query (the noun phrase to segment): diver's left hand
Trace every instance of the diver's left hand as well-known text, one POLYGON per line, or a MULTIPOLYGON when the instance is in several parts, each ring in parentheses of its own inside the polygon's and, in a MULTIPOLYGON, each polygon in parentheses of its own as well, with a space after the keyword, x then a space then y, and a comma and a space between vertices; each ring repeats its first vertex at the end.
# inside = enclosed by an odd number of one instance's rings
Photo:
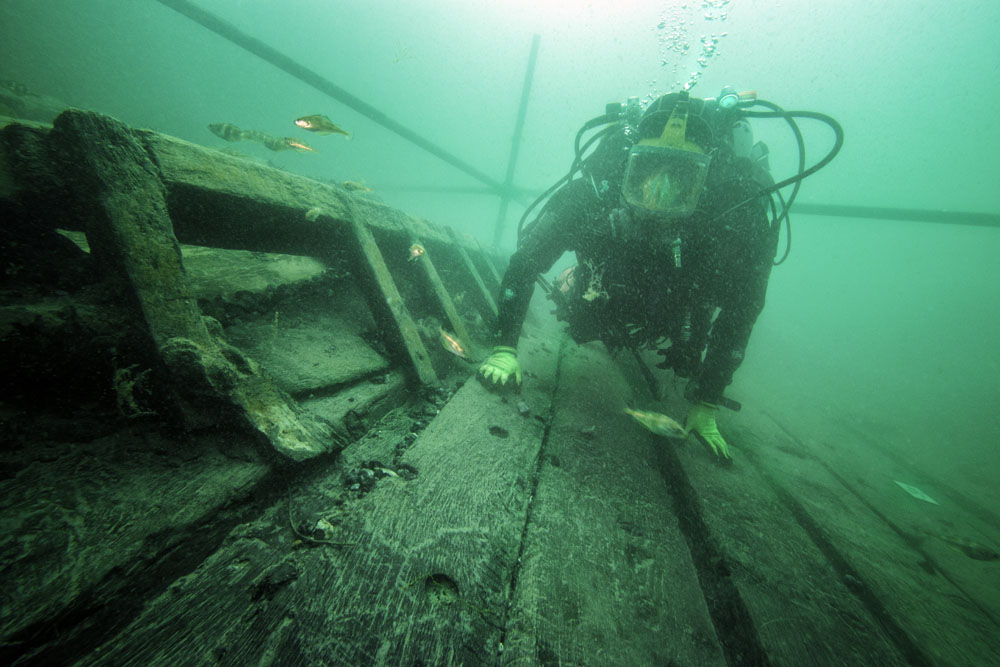
POLYGON ((719 406, 705 402, 699 402, 691 405, 685 420, 685 428, 688 433, 693 432, 700 436, 699 440, 720 460, 727 461, 731 460, 727 444, 719 432, 716 422, 716 413, 719 406))

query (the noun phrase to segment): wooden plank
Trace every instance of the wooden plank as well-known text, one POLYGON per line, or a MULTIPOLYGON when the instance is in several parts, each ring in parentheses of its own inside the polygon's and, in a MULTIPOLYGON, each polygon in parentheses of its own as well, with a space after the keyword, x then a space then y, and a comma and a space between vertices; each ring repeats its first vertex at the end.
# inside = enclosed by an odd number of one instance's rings
POLYGON ((371 429, 373 424, 390 411, 404 404, 407 398, 407 389, 404 374, 398 370, 379 375, 345 388, 331 395, 303 399, 300 404, 304 410, 312 414, 322 422, 331 425, 331 432, 338 437, 345 435, 352 440, 360 439, 371 429))
MULTIPOLYGON (((633 391, 600 345, 578 346, 566 341, 560 361, 559 380, 549 435, 540 454, 541 465, 514 593, 502 664, 726 665, 698 581, 698 577, 666 485, 656 471, 657 449, 672 445, 653 438, 621 410, 633 391)), ((526 370, 533 365, 530 359, 524 361, 526 370)))
MULTIPOLYGON (((353 195, 341 187, 327 184, 155 132, 143 131, 142 135, 151 153, 155 156, 169 193, 168 200, 177 235, 182 242, 201 245, 306 255, 322 254, 323 245, 316 245, 329 238, 330 232, 322 228, 327 225, 334 225, 333 233, 348 231, 339 222, 345 221, 346 201, 350 201, 359 215, 380 234, 403 236, 405 232, 400 222, 407 214, 371 198, 353 195), (322 220, 309 220, 305 214, 314 208, 329 216, 322 220)), ((430 243, 446 243, 450 239, 437 225, 420 225, 421 236, 430 243)))
POLYGON ((390 339, 396 346, 398 352, 405 354, 420 383, 427 385, 437 385, 438 379, 417 328, 395 284, 371 231, 362 220, 351 212, 349 217, 359 256, 357 264, 366 279, 366 290, 370 307, 390 339))
POLYGON ((352 326, 341 318, 315 313, 297 316, 287 313, 280 313, 270 321, 260 320, 231 326, 226 331, 227 339, 262 365, 282 390, 296 397, 302 397, 314 392, 325 390, 384 372, 389 368, 389 362, 359 337, 352 326))
MULTIPOLYGON (((438 226, 412 217, 370 197, 354 196, 345 189, 268 166, 249 158, 243 158, 149 130, 133 131, 153 157, 165 188, 167 205, 177 239, 183 243, 231 249, 283 253, 308 256, 324 256, 330 244, 348 232, 344 218, 345 200, 352 201, 368 225, 382 234, 405 236, 401 219, 406 218, 418 231, 419 236, 430 244, 449 244, 452 238, 438 226), (307 218, 305 214, 315 208, 328 215, 323 221, 307 218)), ((56 220, 61 228, 82 231, 82 221, 63 213, 73 203, 68 201, 53 165, 47 145, 50 126, 0 117, 0 199, 26 203, 25 214, 49 225, 56 220)))
MULTIPOLYGON (((201 246, 181 245, 184 266, 189 278, 193 294, 199 299, 211 299, 221 296, 229 298, 242 291, 261 292, 318 278, 327 270, 327 266, 312 257, 212 248, 201 246)), ((69 236, 75 233, 65 232, 69 236)))
MULTIPOLYGON (((102 424, 94 426, 108 434, 83 442, 57 442, 43 435, 54 427, 51 417, 42 416, 32 430, 31 445, 16 474, 0 479, 1 547, 4 553, 4 600, 0 613, 3 642, 0 651, 2 664, 21 664, 17 656, 25 656, 24 664, 67 664, 63 650, 79 655, 94 645, 94 633, 123 622, 122 613, 133 611, 143 595, 159 594, 163 587, 161 576, 195 566, 234 525, 252 513, 253 499, 263 497, 275 483, 266 481, 270 468, 262 451, 245 438, 234 438, 232 432, 169 435, 137 425, 121 430, 102 424), (45 659, 30 655, 49 648, 49 643, 66 642, 45 659)), ((76 416, 62 428, 65 433, 80 433, 82 416, 76 416)))
POLYGON ((215 425, 219 422, 216 403, 230 407, 231 416, 264 438, 277 451, 299 461, 331 450, 318 425, 309 418, 301 418, 283 393, 259 374, 253 364, 215 339, 207 329, 187 281, 178 243, 173 233, 157 168, 132 130, 108 116, 75 110, 61 114, 49 139, 57 151, 68 158, 64 164, 66 182, 71 183, 87 224, 87 239, 92 253, 107 278, 118 283, 126 295, 126 307, 132 310, 139 326, 149 334, 159 357, 175 379, 174 390, 184 411, 188 427, 215 425))
POLYGON ((474 265, 479 269, 479 275, 483 278, 483 283, 490 294, 500 294, 500 275, 493 265, 493 261, 476 239, 471 239, 471 242, 475 249, 469 252, 469 257, 474 265))
POLYGON ((464 267, 476 286, 475 292, 477 296, 477 301, 480 305, 480 311, 486 321, 495 321, 498 314, 497 306, 492 295, 486 287, 479 273, 465 249, 460 243, 457 235, 451 227, 446 227, 464 267))
POLYGON ((137 305, 146 329, 159 348, 175 337, 187 338, 198 345, 210 347, 214 344, 203 322, 184 270, 179 246, 166 211, 164 188, 150 159, 129 128, 107 117, 87 112, 71 111, 62 115, 52 138, 70 159, 67 163, 68 180, 76 185, 75 191, 87 215, 87 238, 91 251, 105 275, 120 282, 128 290, 128 298, 137 305))
MULTIPOLYGON (((866 664, 895 665, 918 664, 921 656, 898 644, 891 628, 884 627, 855 590, 855 575, 830 562, 831 553, 815 541, 815 531, 802 525, 761 471, 747 464, 731 434, 730 443, 736 450, 737 461, 733 467, 722 467, 691 437, 684 444, 661 447, 657 465, 673 494, 676 512, 691 549, 712 618, 728 661, 756 664, 866 664)), ((663 401, 639 405, 682 418, 688 406, 681 397, 672 394, 663 401)), ((631 358, 622 357, 622 368, 634 376, 632 382, 636 396, 643 400, 649 393, 631 358)), ((729 434, 738 416, 728 412, 719 417, 723 432, 729 434)))
MULTIPOLYGON (((175 664, 213 660, 228 664, 258 663, 264 655, 271 664, 486 665, 496 661, 545 425, 542 420, 520 414, 513 402, 469 380, 398 460, 398 470, 412 470, 413 479, 386 477, 365 495, 347 494, 336 470, 320 469, 313 482, 296 485, 289 503, 277 503, 258 520, 235 529, 218 552, 147 605, 126 629, 103 644, 94 664, 175 664), (350 546, 303 543, 288 526, 318 515, 335 523, 330 539, 350 546)), ((556 333, 554 326, 522 344, 532 370, 520 398, 538 415, 547 414, 555 381, 556 356, 538 343, 556 333)), ((363 447, 368 438, 344 451, 349 460, 354 447, 363 447)))
MULTIPOLYGON (((801 514, 800 523, 822 531, 821 543, 841 569, 851 576, 855 593, 867 602, 877 620, 897 634, 897 643, 907 649, 914 664, 1000 664, 1000 628, 996 620, 997 599, 995 568, 957 553, 953 555, 935 550, 936 544, 923 544, 908 533, 910 519, 918 520, 905 509, 912 506, 904 493, 886 494, 894 484, 890 476, 878 471, 878 455, 868 459, 864 468, 877 470, 868 484, 863 479, 869 473, 851 465, 849 476, 841 474, 788 428, 779 426, 751 410, 743 419, 750 428, 738 431, 749 461, 763 471, 784 496, 786 504, 801 514)), ((951 510, 958 522, 961 511, 951 510)))
MULTIPOLYGON (((425 252, 414 261, 419 263, 429 284, 446 316, 453 332, 466 351, 471 351, 471 338, 465 324, 459 315, 450 294, 444 285, 434 265, 431 254, 427 253, 425 245, 425 252)), ((411 244, 417 243, 423 246, 423 239, 417 235, 415 227, 406 219, 404 225, 411 240, 411 244)))
MULTIPOLYGON (((885 430, 864 428, 849 418, 837 419, 829 412, 823 417, 836 419, 836 428, 828 422, 823 429, 807 430, 806 426, 768 410, 765 414, 772 423, 759 426, 761 433, 773 433, 772 425, 777 427, 776 440, 781 443, 786 436, 791 442, 784 442, 785 449, 815 458, 850 492, 870 509, 923 559, 923 566, 948 580, 962 595, 996 623, 1000 620, 1000 570, 993 563, 975 560, 940 537, 955 537, 974 541, 995 552, 1000 544, 1000 518, 990 502, 988 487, 972 484, 959 490, 936 471, 922 469, 905 451, 893 450, 896 440, 885 438, 885 430), (915 486, 935 500, 938 505, 913 498, 896 481, 915 486), (838 433, 836 441, 827 437, 827 433, 838 433), (811 433, 806 439, 795 434, 811 433)), ((986 478, 993 471, 984 469, 983 474, 986 478)))
POLYGON ((51 228, 52 220, 58 220, 61 226, 73 225, 82 230, 82 221, 73 216, 64 216, 65 210, 71 210, 72 200, 59 176, 59 167, 51 157, 48 142, 51 126, 15 120, 0 116, 0 201, 11 207, 23 224, 37 225, 39 229, 51 228))

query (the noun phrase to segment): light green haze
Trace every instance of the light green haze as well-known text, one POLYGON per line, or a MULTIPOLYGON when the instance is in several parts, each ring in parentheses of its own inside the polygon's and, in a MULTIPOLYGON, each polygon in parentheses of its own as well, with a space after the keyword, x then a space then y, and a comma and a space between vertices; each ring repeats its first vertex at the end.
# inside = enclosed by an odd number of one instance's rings
MULTIPOLYGON (((532 198, 569 170, 576 130, 612 102, 664 93, 695 80, 692 95, 713 98, 727 84, 787 108, 821 111, 838 119, 846 132, 845 148, 830 166, 805 181, 798 202, 1000 213, 1000 39, 1000 3, 990 0, 887 1, 853 0, 692 2, 475 0, 200 0, 197 4, 308 67, 500 182, 504 178, 533 34, 541 40, 514 182, 532 198)), ((793 213, 792 255, 773 272, 767 304, 730 394, 747 404, 762 405, 818 444, 855 447, 859 467, 864 464, 864 434, 982 500, 995 504, 1000 441, 1000 228, 806 215, 793 213)), ((0 0, 0 78, 16 80, 35 92, 204 145, 230 147, 206 129, 220 121, 281 136, 305 137, 319 153, 273 153, 249 143, 235 148, 313 178, 364 181, 382 200, 415 216, 454 226, 489 242, 497 221, 498 197, 448 189, 481 188, 481 183, 154 0, 0 0), (322 112, 354 136, 306 137, 291 124, 295 117, 322 112)), ((783 121, 755 120, 754 132, 771 146, 773 174, 780 179, 795 172, 796 148, 783 121)), ((808 164, 820 159, 831 145, 831 132, 822 124, 803 121, 808 164)), ((501 251, 511 252, 521 205, 510 206, 501 251)))

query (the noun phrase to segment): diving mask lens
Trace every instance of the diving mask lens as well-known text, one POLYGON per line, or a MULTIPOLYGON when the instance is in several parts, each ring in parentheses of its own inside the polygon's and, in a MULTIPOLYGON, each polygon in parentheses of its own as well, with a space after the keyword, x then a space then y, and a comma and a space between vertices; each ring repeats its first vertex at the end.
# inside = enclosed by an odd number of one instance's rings
POLYGON ((639 145, 633 147, 630 152, 623 187, 623 196, 628 204, 649 214, 671 217, 686 217, 694 212, 706 179, 710 160, 708 155, 692 151, 658 146, 639 145))

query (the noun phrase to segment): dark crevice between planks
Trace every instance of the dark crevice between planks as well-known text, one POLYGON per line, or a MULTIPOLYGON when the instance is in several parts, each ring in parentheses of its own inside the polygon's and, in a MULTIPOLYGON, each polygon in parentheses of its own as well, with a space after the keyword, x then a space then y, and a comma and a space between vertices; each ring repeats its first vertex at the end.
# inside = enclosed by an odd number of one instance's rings
MULTIPOLYGON (((514 598, 517 586, 529 528, 532 522, 535 497, 547 446, 554 417, 555 401, 552 400, 547 414, 541 442, 535 464, 522 532, 520 537, 517 556, 511 574, 508 596, 508 605, 502 623, 502 630, 500 640, 501 647, 506 644, 507 633, 510 617, 510 605, 514 598)), ((553 386, 558 393, 564 355, 570 340, 566 337, 562 337, 557 356, 556 371, 553 386)))
POLYGON ((287 473, 274 469, 239 497, 231 500, 226 506, 179 531, 153 534, 148 537, 141 553, 127 568, 115 568, 89 590, 79 595, 69 607, 56 615, 27 627, 9 639, 0 649, 0 664, 14 664, 21 660, 35 664, 71 664, 89 657, 95 649, 119 633, 138 616, 145 603, 163 593, 177 579, 194 571, 217 550, 228 535, 238 525, 254 519, 286 494, 287 473))
POLYGON ((688 477, 676 451, 668 447, 661 450, 665 459, 660 459, 660 467, 673 501, 680 528, 686 540, 709 613, 728 665, 767 666, 771 664, 751 616, 736 586, 730 578, 730 569, 723 554, 702 515, 697 494, 688 477))
MULTIPOLYGON (((921 547, 918 540, 911 534, 902 529, 874 505, 847 480, 831 466, 813 453, 790 431, 772 415, 768 414, 769 419, 787 436, 798 445, 798 453, 821 466, 877 518, 899 536, 901 540, 922 558, 921 565, 930 572, 939 575, 946 580, 957 590, 961 592, 966 602, 978 610, 995 625, 1000 627, 1000 623, 991 611, 982 605, 972 596, 940 566, 930 554, 921 547)), ((962 506, 968 513, 990 516, 974 504, 968 503, 962 506)), ((900 462, 898 455, 885 448, 879 448, 882 452, 898 463, 900 462)), ((752 450, 748 450, 751 454, 750 461, 758 469, 765 472, 752 455, 752 450)), ((767 474, 763 475, 772 486, 776 485, 775 481, 767 474)), ((905 468, 908 464, 900 463, 905 468)))
POLYGON ((845 489, 900 537, 908 546, 922 557, 928 568, 948 581, 954 588, 962 593, 965 602, 973 606, 995 625, 1000 625, 991 611, 977 602, 975 598, 967 593, 965 589, 947 573, 945 569, 939 566, 931 555, 921 548, 914 536, 904 531, 859 493, 840 475, 822 460, 815 459, 831 476, 839 481, 845 489))
MULTIPOLYGON (((862 577, 828 538, 819 524, 810 516, 808 512, 756 459, 749 447, 745 451, 748 458, 777 496, 825 557, 845 586, 862 604, 871 616, 904 657, 911 666, 929 666, 933 663, 916 644, 902 626, 900 626, 862 577)), ((887 523, 892 524, 882 517, 887 523)))

